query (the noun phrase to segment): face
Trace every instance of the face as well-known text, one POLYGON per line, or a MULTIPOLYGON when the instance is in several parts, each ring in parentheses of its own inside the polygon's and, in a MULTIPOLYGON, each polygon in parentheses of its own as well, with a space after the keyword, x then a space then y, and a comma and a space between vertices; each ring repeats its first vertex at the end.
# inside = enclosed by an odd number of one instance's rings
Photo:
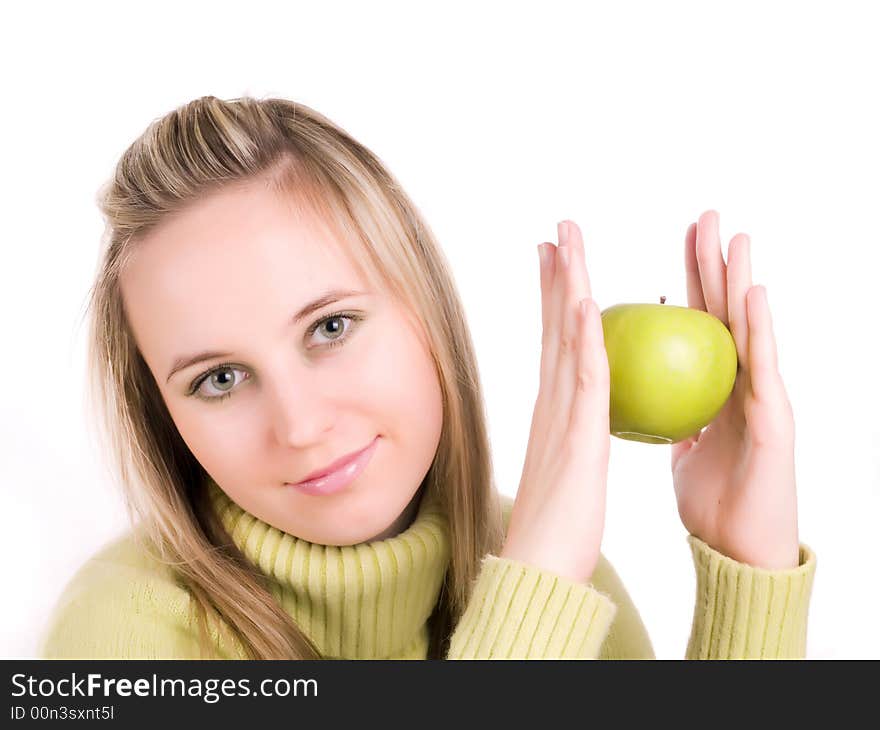
POLYGON ((121 280, 126 312, 137 343, 183 440, 213 480, 242 508, 276 528, 313 543, 343 546, 394 536, 411 523, 418 505, 418 490, 435 456, 442 425, 442 394, 423 330, 411 315, 383 292, 369 288, 346 252, 346 242, 335 239, 316 217, 300 213, 262 182, 213 193, 162 224, 141 241, 121 280), (354 479, 339 491, 315 496, 291 486, 340 458, 374 444, 371 457, 354 479), (355 292, 295 319, 295 314, 330 291, 355 292), (215 355, 172 371, 193 356, 208 352, 215 355))

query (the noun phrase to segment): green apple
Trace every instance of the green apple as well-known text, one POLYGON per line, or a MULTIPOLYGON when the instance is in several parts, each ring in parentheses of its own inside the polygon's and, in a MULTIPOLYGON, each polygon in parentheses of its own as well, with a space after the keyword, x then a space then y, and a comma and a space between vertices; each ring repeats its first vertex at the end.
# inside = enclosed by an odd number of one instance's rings
POLYGON ((617 304, 604 310, 601 316, 610 374, 610 433, 622 439, 642 442, 671 444, 696 434, 715 418, 731 394, 736 376, 738 362, 734 338, 722 321, 707 312, 688 307, 666 305, 663 297, 660 304, 644 303, 617 304))

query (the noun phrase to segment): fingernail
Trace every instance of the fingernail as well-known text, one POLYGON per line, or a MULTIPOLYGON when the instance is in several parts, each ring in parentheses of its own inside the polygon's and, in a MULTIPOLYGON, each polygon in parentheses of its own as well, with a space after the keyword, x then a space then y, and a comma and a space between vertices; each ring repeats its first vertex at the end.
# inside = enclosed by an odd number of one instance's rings
POLYGON ((560 221, 557 225, 559 244, 564 246, 567 242, 568 236, 568 227, 566 221, 560 221))
POLYGON ((543 268, 547 262, 547 252, 546 248, 544 243, 537 245, 540 260, 540 264, 543 268))

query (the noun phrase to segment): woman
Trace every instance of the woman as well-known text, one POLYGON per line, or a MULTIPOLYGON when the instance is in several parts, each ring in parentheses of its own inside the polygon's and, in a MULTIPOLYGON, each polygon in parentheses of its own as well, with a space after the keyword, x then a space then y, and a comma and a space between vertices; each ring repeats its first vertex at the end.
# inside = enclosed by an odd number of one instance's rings
MULTIPOLYGON (((523 474, 515 502, 500 496, 493 482, 479 377, 462 307, 439 247, 416 208, 378 158, 327 119, 305 106, 280 99, 225 101, 205 96, 159 119, 125 152, 102 199, 108 244, 92 294, 91 367, 94 391, 134 527, 87 562, 66 588, 43 639, 42 656, 141 658, 648 658, 654 654, 641 619, 613 568, 601 553, 609 443, 609 377, 598 309, 591 297, 578 226, 561 222, 558 246, 540 246, 544 335, 540 386, 523 474)), ((679 505, 697 564, 698 595, 688 656, 802 656, 815 557, 797 540, 793 482, 785 482, 787 462, 757 465, 738 425, 756 406, 739 374, 734 395, 699 441, 674 445, 679 505), (776 508, 752 535, 743 531, 768 504, 776 508), (778 480, 756 497, 755 484, 769 475, 778 480)), ((691 281, 692 305, 717 304, 720 249, 706 268, 710 279, 691 281)), ((732 332, 748 348, 739 300, 732 332)), ((743 257, 739 256, 735 293, 744 296, 743 257)), ((688 230, 688 261, 695 260, 695 231, 688 230)))

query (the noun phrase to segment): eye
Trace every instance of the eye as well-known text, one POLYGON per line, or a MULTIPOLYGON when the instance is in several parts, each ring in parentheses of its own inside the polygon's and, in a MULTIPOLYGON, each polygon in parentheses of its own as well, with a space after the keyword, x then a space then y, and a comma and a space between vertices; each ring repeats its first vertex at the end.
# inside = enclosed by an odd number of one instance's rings
POLYGON ((355 315, 334 314, 317 322, 308 330, 308 334, 312 335, 319 330, 328 332, 331 336, 324 344, 331 347, 339 344, 347 338, 348 333, 352 326, 350 323, 347 327, 343 327, 342 322, 348 320, 349 322, 358 321, 363 318, 355 315), (334 325, 328 326, 325 330, 325 325, 334 325))
MULTIPOLYGON (((193 384, 190 393, 204 400, 213 401, 218 401, 226 398, 232 394, 232 390, 236 384, 233 373, 244 373, 231 365, 222 365, 199 377, 193 384), (206 394, 202 386, 207 385, 217 389, 213 392, 219 392, 219 395, 206 394)), ((245 375, 239 381, 243 380, 250 376, 245 375)))
MULTIPOLYGON (((243 370, 231 364, 222 364, 201 375, 192 383, 188 395, 193 395, 203 400, 215 402, 222 400, 232 395, 237 384, 234 373, 244 373, 238 382, 248 379, 250 375, 243 370), (203 389, 203 385, 211 386, 208 390, 203 389), (214 389, 215 394, 210 394, 210 389, 214 389)), ((326 330, 331 336, 317 347, 335 347, 344 343, 349 337, 353 322, 360 322, 364 317, 358 314, 350 313, 336 313, 314 323, 307 331, 308 336, 313 336, 319 330, 326 330), (350 325, 344 327, 341 322, 348 320, 350 325), (326 329, 323 325, 330 325, 326 329)))

